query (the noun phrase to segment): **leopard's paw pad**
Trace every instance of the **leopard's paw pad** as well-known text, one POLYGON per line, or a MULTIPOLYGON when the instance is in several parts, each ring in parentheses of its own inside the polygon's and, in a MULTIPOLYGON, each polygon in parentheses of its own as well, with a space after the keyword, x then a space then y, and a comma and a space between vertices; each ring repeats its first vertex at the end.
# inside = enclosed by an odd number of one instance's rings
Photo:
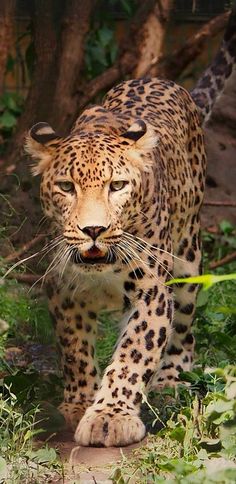
POLYGON ((107 447, 116 446, 125 446, 139 441, 143 439, 145 435, 145 427, 139 417, 131 414, 124 410, 119 408, 120 412, 116 413, 108 408, 103 410, 94 408, 89 408, 86 412, 78 426, 75 433, 75 439, 78 444, 84 446, 103 446, 107 447))

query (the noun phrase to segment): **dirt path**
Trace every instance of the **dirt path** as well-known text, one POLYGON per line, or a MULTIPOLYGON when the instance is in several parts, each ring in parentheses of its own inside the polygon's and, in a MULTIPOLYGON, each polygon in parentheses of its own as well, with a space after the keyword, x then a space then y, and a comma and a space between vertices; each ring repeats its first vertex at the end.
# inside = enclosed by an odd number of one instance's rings
MULTIPOLYGON (((205 201, 215 201, 232 202, 236 205, 236 108, 236 68, 228 84, 225 92, 221 97, 215 107, 212 120, 209 125, 205 130, 208 157, 207 182, 205 196, 205 201)), ((202 213, 202 223, 203 227, 210 227, 217 224, 224 219, 236 225, 236 206, 232 207, 223 206, 203 206, 202 213)))
MULTIPOLYGON (((129 446, 120 448, 116 447, 104 448, 87 447, 77 446, 73 438, 73 433, 69 431, 64 430, 48 441, 48 445, 56 449, 61 459, 64 464, 65 476, 63 481, 57 481, 57 484, 89 484, 112 483, 112 475, 114 474, 116 467, 120 467, 130 455, 132 451, 146 444, 147 440, 147 437, 140 442, 129 446)), ((37 442, 37 447, 43 445, 45 441, 41 440, 37 442)), ((136 480, 131 480, 130 484, 136 483, 136 480)))

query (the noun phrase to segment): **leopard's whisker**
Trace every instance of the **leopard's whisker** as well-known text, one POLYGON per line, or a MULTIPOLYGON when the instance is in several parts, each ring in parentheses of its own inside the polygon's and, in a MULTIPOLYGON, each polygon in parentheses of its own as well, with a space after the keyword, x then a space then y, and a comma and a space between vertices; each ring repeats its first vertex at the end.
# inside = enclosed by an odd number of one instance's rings
POLYGON ((15 269, 19 266, 31 259, 48 250, 48 248, 47 243, 45 246, 38 251, 37 251, 29 256, 22 259, 21 259, 11 266, 2 277, 4 279, 15 269))
POLYGON ((130 243, 139 250, 143 253, 145 253, 151 258, 157 262, 160 263, 160 261, 165 267, 167 264, 163 261, 161 262, 160 260, 157 256, 152 253, 151 250, 145 247, 135 240, 131 239, 128 239, 129 243, 130 243))
POLYGON ((71 257, 71 252, 75 247, 76 249, 76 244, 71 245, 73 246, 67 247, 66 246, 66 250, 63 256, 64 261, 63 262, 63 266, 59 274, 59 280, 62 280, 64 272, 65 272, 67 264, 71 257))
POLYGON ((56 266, 57 268, 58 262, 58 257, 61 257, 63 253, 64 249, 64 247, 61 247, 57 253, 55 255, 49 266, 47 268, 44 274, 29 288, 28 292, 30 292, 36 284, 38 284, 41 280, 41 287, 42 287, 48 274, 53 271, 56 266))
POLYGON ((127 265, 129 265, 130 260, 125 252, 120 246, 118 243, 116 246, 116 251, 119 251, 121 256, 121 262, 123 262, 127 265))
POLYGON ((39 260, 38 263, 39 265, 40 263, 49 253, 51 251, 64 242, 66 242, 65 241, 64 237, 60 236, 60 238, 58 237, 59 240, 54 240, 49 242, 47 246, 45 246, 44 252, 45 252, 39 260))
POLYGON ((150 244, 140 237, 136 235, 131 234, 128 232, 124 231, 123 234, 132 239, 136 239, 140 241, 144 246, 148 246, 153 250, 157 250, 160 252, 161 252, 165 253, 178 260, 182 262, 186 262, 185 259, 183 259, 173 254, 173 253, 155 246, 151 244, 150 244))
POLYGON ((137 261, 133 258, 135 257, 130 258, 130 254, 129 253, 129 258, 124 249, 119 246, 119 247, 116 248, 118 249, 120 253, 122 258, 121 261, 123 261, 125 256, 125 262, 128 267, 130 267, 131 271, 134 272, 136 280, 138 280, 137 276, 135 272, 135 265, 137 269, 138 267, 137 261))
MULTIPOLYGON (((130 263, 128 264, 130 267, 133 272, 135 268, 139 268, 139 266, 135 258, 133 257, 131 258, 132 262, 128 262, 130 263)), ((142 291, 143 296, 149 295, 148 294, 148 290, 146 290, 142 289, 143 293, 142 291)), ((138 278, 136 274, 135 273, 134 271, 135 277, 137 281, 138 279, 138 278)), ((121 250, 120 246, 119 249, 120 250, 121 250)), ((159 279, 158 282, 159 283, 160 283, 159 279)))
MULTIPOLYGON (((160 260, 157 260, 158 263, 165 271, 171 278, 173 278, 172 274, 169 272, 160 260)), ((140 261, 144 264, 145 264, 146 270, 148 267, 148 269, 151 273, 152 274, 154 275, 152 271, 150 271, 150 268, 145 260, 144 262, 143 259, 139 258, 140 261)), ((131 244, 126 241, 126 243, 128 243, 130 248, 136 255, 137 256, 136 252, 135 252, 134 248, 131 244)))
MULTIPOLYGON (((152 252, 147 249, 144 248, 142 251, 142 253, 147 254, 149 258, 150 258, 157 262, 165 271, 172 279, 173 277, 173 276, 168 270, 166 267, 166 266, 168 267, 166 263, 165 263, 155 256, 153 256, 152 252)), ((140 244, 135 241, 133 241, 129 240, 129 242, 133 248, 139 248, 140 246, 140 244)))
MULTIPOLYGON (((134 256, 135 256, 135 258, 141 262, 141 263, 145 268, 151 276, 154 279, 160 284, 164 286, 165 286, 165 284, 161 282, 149 267, 145 261, 139 257, 135 250, 134 251, 133 247, 126 247, 127 254, 129 250, 129 256, 130 254, 134 256)), ((124 248, 126 248, 123 245, 121 246, 124 248)), ((118 244, 121 245, 121 244, 122 243, 118 244)))

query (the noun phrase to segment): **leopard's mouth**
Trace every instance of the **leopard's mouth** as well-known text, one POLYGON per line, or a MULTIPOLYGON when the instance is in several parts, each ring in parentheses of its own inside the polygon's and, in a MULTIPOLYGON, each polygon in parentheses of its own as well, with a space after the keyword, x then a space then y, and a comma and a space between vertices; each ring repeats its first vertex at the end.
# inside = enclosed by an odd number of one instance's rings
POLYGON ((71 249, 71 261, 75 264, 88 264, 92 265, 109 264, 113 264, 116 262, 117 258, 113 250, 112 249, 108 252, 105 255, 99 248, 94 245, 91 248, 86 251, 82 253, 79 252, 79 250, 75 248, 71 249))

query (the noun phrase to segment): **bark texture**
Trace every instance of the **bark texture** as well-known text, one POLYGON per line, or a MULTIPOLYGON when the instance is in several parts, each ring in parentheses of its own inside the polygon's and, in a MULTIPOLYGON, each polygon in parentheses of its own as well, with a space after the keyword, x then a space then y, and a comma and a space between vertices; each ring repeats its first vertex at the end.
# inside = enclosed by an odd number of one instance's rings
POLYGON ((25 135, 28 130, 33 124, 41 119, 47 118, 48 114, 48 107, 51 101, 55 87, 55 63, 56 41, 56 35, 53 22, 53 0, 35 0, 34 23, 35 65, 31 86, 25 104, 24 112, 19 119, 16 130, 12 138, 7 154, 8 164, 14 163, 19 152, 23 145, 25 135))
POLYGON ((164 40, 168 21, 173 2, 172 0, 159 0, 154 6, 136 34, 134 41, 137 45, 138 57, 137 65, 132 73, 132 77, 137 78, 145 76, 152 65, 157 63, 162 53, 164 40))
POLYGON ((52 113, 50 117, 50 121, 57 130, 61 132, 65 132, 72 117, 73 119, 76 104, 75 93, 81 68, 83 64, 84 56, 84 49, 85 37, 89 29, 91 13, 94 5, 94 0, 67 0, 66 5, 66 10, 63 16, 61 36, 60 42, 61 46, 61 52, 58 61, 58 76, 55 88, 55 95, 53 105, 52 113))
POLYGON ((15 14, 15 0, 1 0, 0 3, 0 95, 3 93, 5 74, 7 58, 9 53, 10 48, 13 42, 14 12, 15 14))
POLYGON ((225 29, 227 22, 229 18, 230 12, 228 11, 214 18, 206 24, 195 34, 189 38, 181 48, 174 50, 172 55, 160 58, 154 65, 150 65, 147 69, 145 73, 151 76, 157 76, 161 78, 165 78, 175 80, 191 62, 193 62, 204 49, 207 45, 208 41, 225 29))

